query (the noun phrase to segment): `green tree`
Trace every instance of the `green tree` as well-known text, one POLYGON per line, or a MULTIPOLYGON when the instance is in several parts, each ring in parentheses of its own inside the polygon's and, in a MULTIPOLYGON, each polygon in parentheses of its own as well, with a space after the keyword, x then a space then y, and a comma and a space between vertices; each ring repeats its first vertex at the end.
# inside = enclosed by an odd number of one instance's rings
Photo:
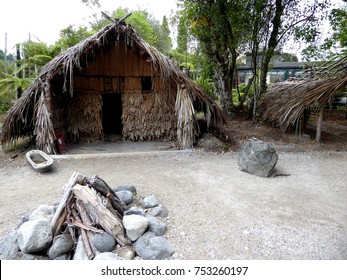
POLYGON ((182 53, 184 54, 187 53, 188 49, 188 42, 189 38, 187 22, 187 18, 186 18, 183 13, 182 16, 178 19, 177 36, 177 50, 182 53))
POLYGON ((330 0, 313 0, 310 2, 306 2, 298 0, 291 0, 287 1, 277 0, 255 0, 251 2, 250 9, 252 11, 251 24, 252 33, 251 42, 253 73, 253 77, 250 81, 254 83, 253 92, 253 99, 250 104, 253 112, 253 118, 256 118, 256 108, 257 102, 267 89, 267 74, 271 66, 271 60, 274 55, 281 50, 286 41, 292 38, 296 41, 300 41, 309 44, 316 44, 321 26, 321 22, 326 16, 326 11, 330 4, 330 0), (261 55, 261 60, 258 62, 259 55, 261 55))
POLYGON ((159 35, 158 42, 158 50, 167 55, 171 49, 172 47, 172 41, 170 37, 170 33, 169 24, 167 19, 166 16, 164 16, 159 30, 157 31, 159 35))
POLYGON ((16 69, 10 74, 2 73, 2 77, 0 80, 0 111, 1 113, 5 112, 11 107, 13 102, 16 98, 17 91, 20 87, 20 89, 24 89, 28 87, 31 83, 33 80, 33 78, 28 78, 18 77, 18 73, 24 70, 27 66, 28 65, 24 64, 20 66, 22 67, 17 68, 13 67, 12 69, 16 69))
POLYGON ((249 50, 252 54, 253 76, 247 89, 253 84, 254 98, 255 104, 267 89, 266 79, 268 71, 271 66, 270 62, 272 57, 283 48, 286 41, 290 38, 307 43, 312 44, 318 39, 321 21, 326 15, 326 11, 329 5, 330 0, 314 0, 310 1, 288 0, 242 0, 238 1, 218 0, 180 0, 182 8, 181 16, 191 22, 189 32, 195 36, 200 42, 201 49, 212 62, 214 73, 214 83, 219 93, 222 109, 232 109, 234 105, 230 93, 236 79, 236 65, 239 55, 249 50))
POLYGON ((325 59, 323 58, 333 59, 342 55, 346 55, 347 51, 347 0, 343 0, 344 4, 340 6, 342 7, 332 9, 329 15, 329 21, 330 27, 332 32, 328 38, 326 38, 323 44, 319 46, 311 45, 306 48, 303 52, 304 58, 309 59, 313 57, 317 59, 325 59), (322 54, 326 56, 327 57, 322 57, 322 54))
POLYGON ((89 31, 87 27, 76 27, 72 25, 70 25, 64 29, 60 31, 60 39, 58 40, 53 48, 56 52, 60 52, 69 48, 75 45, 85 39, 89 37, 95 33, 95 31, 91 30, 90 29, 89 31))
MULTIPOLYGON (((133 25, 140 37, 163 53, 168 53, 168 46, 172 44, 169 36, 170 32, 167 21, 162 23, 162 24, 151 15, 145 10, 141 10, 137 11, 132 11, 131 16, 126 19, 126 23, 133 25)), ((97 31, 110 23, 109 19, 103 18, 91 24, 93 30, 97 31)), ((130 9, 118 9, 112 13, 111 17, 115 19, 120 19, 130 13, 130 9)))
POLYGON ((226 113, 233 109, 234 105, 231 97, 231 93, 236 73, 236 62, 247 35, 245 29, 249 20, 245 16, 249 14, 245 1, 211 0, 180 0, 183 8, 180 12, 185 21, 181 24, 189 25, 189 32, 199 40, 199 46, 204 54, 210 59, 214 74, 213 79, 216 90, 219 94, 221 103, 221 107, 226 113))
MULTIPOLYGON (((30 40, 28 41, 17 45, 19 59, 15 60, 14 61, 13 56, 8 57, 6 71, 2 71, 0 74, 0 111, 6 111, 11 106, 13 101, 20 96, 21 92, 27 88, 38 74, 42 66, 52 59, 56 54, 52 52, 52 48, 48 47, 44 42, 35 42, 30 40)), ((0 68, 4 68, 1 65, 0 63, 0 68)))

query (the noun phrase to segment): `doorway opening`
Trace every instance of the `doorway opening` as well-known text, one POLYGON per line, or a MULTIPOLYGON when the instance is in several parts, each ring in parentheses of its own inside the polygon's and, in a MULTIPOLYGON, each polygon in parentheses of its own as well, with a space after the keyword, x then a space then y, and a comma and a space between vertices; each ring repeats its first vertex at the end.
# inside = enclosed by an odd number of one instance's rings
POLYGON ((121 93, 111 92, 113 93, 106 93, 102 95, 103 106, 102 109, 102 119, 103 129, 105 136, 115 134, 122 135, 123 126, 122 121, 122 102, 121 93))

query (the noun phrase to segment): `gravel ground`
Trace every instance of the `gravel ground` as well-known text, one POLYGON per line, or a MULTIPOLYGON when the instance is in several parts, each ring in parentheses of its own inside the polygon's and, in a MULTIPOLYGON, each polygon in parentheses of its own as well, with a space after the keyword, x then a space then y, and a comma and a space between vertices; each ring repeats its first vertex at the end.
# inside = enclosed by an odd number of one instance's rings
POLYGON ((17 227, 23 216, 30 213, 41 204, 53 204, 59 202, 63 192, 62 188, 75 170, 87 176, 97 174, 111 186, 123 184, 131 184, 135 186, 140 196, 154 194, 162 204, 169 209, 168 231, 166 236, 176 249, 174 259, 298 259, 347 259, 347 175, 346 171, 347 151, 294 151, 282 147, 278 150, 279 160, 277 166, 277 173, 291 175, 266 178, 257 177, 239 170, 237 164, 237 152, 218 153, 199 150, 187 151, 167 151, 144 153, 120 153, 113 156, 109 154, 55 159, 55 165, 51 173, 43 174, 35 173, 26 162, 22 153, 14 161, 2 160, 0 168, 1 187, 0 208, 0 238, 17 227))

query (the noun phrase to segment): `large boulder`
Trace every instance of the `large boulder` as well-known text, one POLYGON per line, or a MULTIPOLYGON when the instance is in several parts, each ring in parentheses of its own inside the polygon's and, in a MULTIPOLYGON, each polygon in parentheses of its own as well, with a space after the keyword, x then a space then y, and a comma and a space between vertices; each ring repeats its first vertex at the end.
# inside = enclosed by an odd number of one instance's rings
POLYGON ((146 213, 147 216, 152 216, 156 217, 167 218, 168 216, 168 209, 164 206, 160 204, 160 205, 157 206, 152 208, 149 208, 146 213))
POLYGON ((121 191, 117 191, 116 194, 117 198, 124 202, 127 205, 131 203, 132 201, 133 203, 133 193, 131 191, 125 190, 119 190, 121 191))
POLYGON ((148 226, 149 222, 148 218, 144 217, 140 215, 127 215, 123 216, 123 224, 126 231, 126 233, 130 240, 133 241, 137 240, 146 230, 148 226))
POLYGON ((32 212, 29 217, 29 220, 36 220, 45 219, 49 221, 53 218, 54 215, 56 210, 56 206, 43 204, 44 205, 41 205, 32 212))
POLYGON ((55 259, 69 252, 74 246, 74 242, 70 234, 61 234, 61 235, 54 236, 52 245, 47 252, 47 254, 51 259, 55 259))
POLYGON ((147 196, 140 200, 139 202, 141 205, 143 207, 147 209, 147 208, 151 208, 155 207, 159 205, 157 198, 153 195, 148 195, 150 196, 147 196))
POLYGON ((39 220, 34 220, 26 222, 20 226, 17 232, 18 243, 21 251, 24 253, 33 253, 41 251, 49 247, 53 239, 52 228, 49 223, 46 219, 41 219, 39 220))
POLYGON ((157 236, 152 232, 147 232, 139 238, 134 244, 134 248, 136 252, 142 259, 147 260, 160 260, 169 258, 174 252, 174 248, 168 240, 161 236, 157 236))
POLYGON ((159 236, 163 236, 165 233, 167 229, 167 225, 163 222, 156 218, 152 216, 146 216, 149 221, 149 222, 148 226, 147 231, 152 232, 156 235, 159 236))
POLYGON ((241 170, 255 175, 263 177, 267 177, 271 176, 276 164, 278 160, 278 156, 274 148, 269 145, 263 141, 255 139, 252 139, 242 144, 238 159, 238 164, 241 170))
POLYGON ((5 236, 1 241, 0 239, 0 260, 10 259, 15 257, 16 255, 20 250, 17 240, 17 233, 18 232, 14 231, 5 236))
POLYGON ((102 232, 102 233, 95 233, 92 239, 92 243, 97 250, 101 252, 109 252, 113 250, 116 246, 116 241, 113 237, 113 236, 106 232, 102 232))

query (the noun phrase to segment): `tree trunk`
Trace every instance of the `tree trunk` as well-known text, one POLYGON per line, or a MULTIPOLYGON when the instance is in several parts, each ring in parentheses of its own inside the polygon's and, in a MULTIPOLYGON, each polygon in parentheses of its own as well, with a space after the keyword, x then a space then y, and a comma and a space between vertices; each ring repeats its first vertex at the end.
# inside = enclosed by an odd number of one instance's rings
POLYGON ((267 88, 267 76, 270 63, 272 57, 278 44, 278 37, 281 25, 281 18, 283 14, 284 10, 284 6, 283 5, 282 0, 276 0, 276 8, 275 15, 273 19, 273 27, 267 47, 267 49, 263 55, 263 59, 261 69, 260 81, 259 92, 259 97, 264 93, 266 92, 267 88))
POLYGON ((217 87, 218 92, 219 92, 221 104, 221 108, 225 113, 230 114, 230 110, 234 109, 233 108, 233 105, 231 97, 231 85, 228 79, 227 75, 218 73, 216 73, 217 87))

